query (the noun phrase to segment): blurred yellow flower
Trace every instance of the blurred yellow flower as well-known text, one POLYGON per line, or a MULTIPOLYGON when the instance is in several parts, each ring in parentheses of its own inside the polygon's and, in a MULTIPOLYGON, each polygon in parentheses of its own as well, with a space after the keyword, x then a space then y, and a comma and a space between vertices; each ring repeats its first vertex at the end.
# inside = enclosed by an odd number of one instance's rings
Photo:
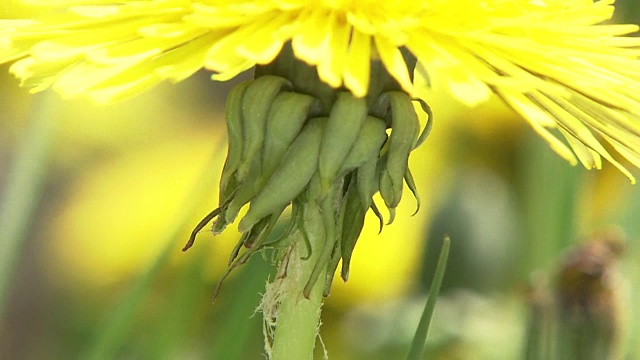
MULTIPOLYGON (((179 261, 184 261, 185 257, 179 250, 181 243, 168 244, 165 240, 175 227, 185 200, 203 168, 211 167, 211 154, 221 147, 222 137, 194 129, 188 129, 180 136, 169 140, 161 137, 146 146, 138 146, 124 155, 86 167, 82 174, 70 187, 69 194, 50 222, 48 231, 52 237, 47 245, 45 262, 49 265, 48 273, 54 282, 65 282, 61 286, 77 286, 95 288, 105 288, 123 281, 133 274, 138 274, 167 246, 173 246, 172 255, 179 261)), ((233 241, 221 241, 216 243, 217 251, 213 252, 212 271, 218 274, 223 270, 228 249, 233 241)), ((208 198, 203 196, 203 202, 196 207, 203 209, 207 207, 208 198)), ((222 153, 216 156, 214 166, 222 162, 222 153)), ((190 229, 183 229, 184 238, 190 229)))
POLYGON ((369 87, 371 59, 379 60, 406 91, 420 97, 422 89, 413 84, 427 84, 430 77, 443 77, 450 91, 460 100, 473 106, 496 94, 524 117, 555 151, 572 164, 582 163, 588 168, 601 168, 601 155, 633 180, 633 176, 599 143, 604 138, 620 155, 640 167, 640 128, 636 114, 640 113, 639 38, 622 36, 636 31, 638 26, 602 24, 613 15, 613 0, 485 0, 445 0, 381 2, 366 0, 326 0, 315 2, 297 0, 213 1, 166 0, 142 1, 30 0, 34 4, 54 8, 50 15, 28 20, 0 20, 0 63, 17 60, 10 69, 33 92, 52 86, 65 97, 87 96, 99 103, 114 101, 137 93, 164 80, 180 81, 204 67, 213 71, 215 80, 226 80, 258 64, 268 64, 276 58, 284 44, 290 41, 296 57, 316 67, 320 78, 331 86, 348 88, 355 96, 365 96, 369 87), (408 50, 417 60, 417 71, 411 75, 403 58, 402 49, 408 50), (561 134, 571 147, 559 140, 561 134))

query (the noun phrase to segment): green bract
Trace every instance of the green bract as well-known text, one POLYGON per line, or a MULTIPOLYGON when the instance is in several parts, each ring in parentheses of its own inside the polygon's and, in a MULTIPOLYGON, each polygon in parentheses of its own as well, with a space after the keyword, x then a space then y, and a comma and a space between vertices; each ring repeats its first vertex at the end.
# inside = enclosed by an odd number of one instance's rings
MULTIPOLYGON (((326 269, 325 292, 327 296, 338 264, 342 260, 341 276, 346 282, 353 252, 369 209, 382 221, 382 217, 372 197, 379 191, 390 214, 389 223, 393 221, 395 209, 401 199, 404 181, 417 199, 417 192, 408 164, 408 158, 412 150, 422 142, 428 133, 419 134, 419 122, 411 98, 401 91, 385 91, 374 101, 356 97, 345 91, 338 92, 331 107, 323 109, 327 102, 299 92, 285 77, 264 74, 252 81, 239 84, 230 93, 226 106, 229 141, 228 154, 221 178, 219 207, 206 216, 197 226, 184 250, 192 245, 198 231, 217 216, 213 229, 214 233, 219 233, 236 218, 244 206, 248 204, 248 210, 239 222, 239 231, 243 234, 230 256, 228 269, 223 278, 253 254, 268 247, 278 247, 292 231, 306 232, 299 208, 303 205, 318 207, 324 226, 324 241, 316 251, 320 251, 304 290, 304 296, 308 295, 326 269), (290 205, 293 209, 285 235, 267 244, 266 240, 281 215, 290 205)), ((427 106, 422 104, 429 117, 428 130, 433 122, 427 106)))

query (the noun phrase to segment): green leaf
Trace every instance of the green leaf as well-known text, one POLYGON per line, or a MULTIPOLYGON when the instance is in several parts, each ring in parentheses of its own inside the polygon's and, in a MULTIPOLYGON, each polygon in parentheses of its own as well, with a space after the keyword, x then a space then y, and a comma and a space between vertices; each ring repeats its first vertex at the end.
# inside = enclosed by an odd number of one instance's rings
POLYGON ((441 286, 445 271, 450 249, 450 239, 447 235, 443 241, 443 245, 440 254, 435 272, 423 313, 416 331, 407 360, 418 360, 422 359, 426 340, 437 298, 441 286))

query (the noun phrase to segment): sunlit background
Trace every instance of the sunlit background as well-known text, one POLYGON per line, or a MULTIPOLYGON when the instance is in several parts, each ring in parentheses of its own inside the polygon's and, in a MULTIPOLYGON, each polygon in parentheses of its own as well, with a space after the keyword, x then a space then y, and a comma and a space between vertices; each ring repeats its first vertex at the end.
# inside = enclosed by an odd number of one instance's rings
MULTIPOLYGON (((9 75, 7 64, 0 69, 0 359, 261 359, 263 351, 261 316, 254 313, 272 268, 258 255, 228 278, 215 305, 211 300, 212 290, 225 268, 228 255, 238 236, 233 226, 217 238, 204 231, 187 254, 180 251, 194 225, 217 204, 217 181, 225 156, 224 98, 234 83, 213 83, 205 71, 177 85, 164 84, 133 99, 99 108, 83 100, 62 100, 50 91, 31 96, 9 75)), ((394 223, 377 236, 377 219, 372 216, 356 248, 348 284, 337 279, 324 307, 321 337, 330 359, 401 359, 406 356, 425 301, 442 238, 447 234, 452 238, 451 255, 427 344, 428 359, 535 359, 530 347, 539 344, 536 318, 562 267, 568 265, 567 252, 604 232, 618 232, 627 245, 623 255, 608 268, 616 281, 610 290, 619 300, 610 304, 616 315, 615 346, 625 359, 640 359, 640 188, 606 163, 603 171, 587 171, 564 163, 513 113, 497 101, 474 108, 462 107, 446 96, 435 78, 429 97, 436 121, 430 138, 411 158, 423 205, 419 213, 412 217, 416 205, 409 193, 404 198, 394 223)), ((640 7, 635 0, 618 1, 618 21, 640 23, 640 7)), ((318 341, 317 356, 321 358, 324 346, 318 341)), ((0 4, 1 15, 11 7, 0 4)))

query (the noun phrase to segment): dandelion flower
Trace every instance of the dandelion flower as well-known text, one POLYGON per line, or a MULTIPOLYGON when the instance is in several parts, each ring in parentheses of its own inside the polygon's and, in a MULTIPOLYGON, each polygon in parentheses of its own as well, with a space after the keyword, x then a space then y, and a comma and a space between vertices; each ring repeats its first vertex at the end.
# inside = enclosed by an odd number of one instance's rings
MULTIPOLYGON (((128 97, 163 81, 179 82, 203 68, 213 71, 213 80, 227 80, 256 66, 256 80, 237 85, 226 100, 229 149, 220 184, 220 206, 200 221, 185 249, 191 246, 198 230, 215 218, 214 233, 233 222, 243 206, 250 204, 238 227, 243 234, 231 256, 228 273, 266 245, 266 237, 287 206, 292 206, 290 225, 286 232, 280 266, 297 271, 293 262, 303 263, 297 276, 278 277, 267 290, 262 306, 267 323, 283 314, 295 324, 281 331, 298 336, 297 324, 309 324, 304 347, 314 347, 322 294, 328 294, 338 263, 342 260, 342 279, 348 279, 350 257, 369 209, 383 219, 371 197, 379 191, 389 211, 391 223, 405 183, 418 198, 407 157, 425 138, 432 123, 431 115, 423 134, 411 99, 417 99, 430 116, 419 84, 428 84, 431 78, 441 78, 454 96, 471 107, 496 95, 525 118, 533 129, 562 157, 572 164, 582 163, 586 168, 600 168, 604 157, 633 181, 633 175, 608 151, 612 149, 635 166, 640 166, 640 38, 626 36, 638 30, 638 26, 610 24, 614 0, 433 0, 411 1, 335 0, 304 1, 300 0, 73 0, 29 0, 52 11, 36 19, 0 20, 0 63, 15 61, 10 69, 32 93, 51 87, 65 97, 86 96, 98 103, 107 103, 128 97), (312 301, 297 302, 300 292, 312 301)), ((308 358, 309 348, 298 353, 276 335, 273 350, 290 352, 290 358, 308 358)))

